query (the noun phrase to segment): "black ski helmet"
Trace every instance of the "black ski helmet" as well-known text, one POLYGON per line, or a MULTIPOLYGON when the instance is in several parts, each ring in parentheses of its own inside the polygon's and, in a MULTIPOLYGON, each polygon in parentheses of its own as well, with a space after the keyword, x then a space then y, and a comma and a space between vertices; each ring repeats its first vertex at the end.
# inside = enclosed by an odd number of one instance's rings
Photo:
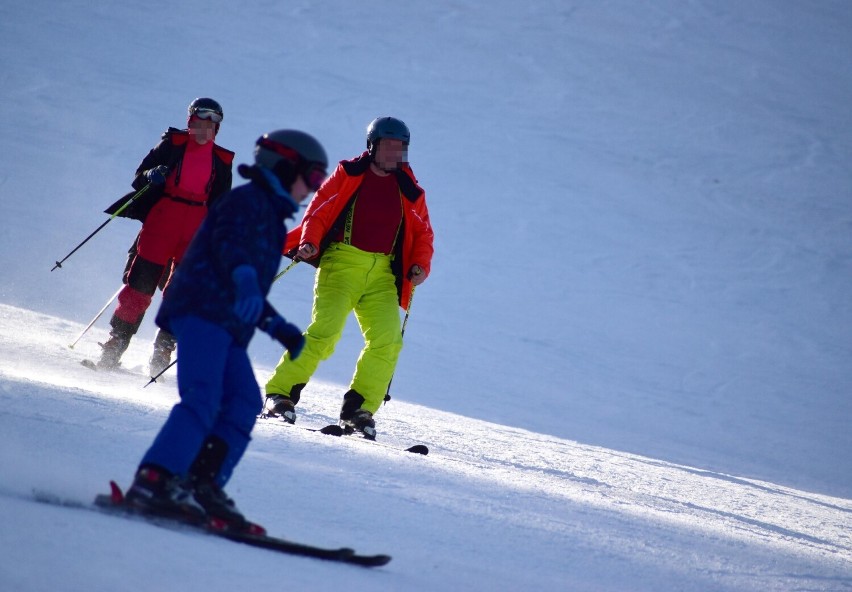
POLYGON ((224 118, 222 106, 218 102, 211 98, 203 98, 195 98, 188 107, 188 116, 199 115, 203 118, 211 118, 209 117, 204 117, 204 114, 211 114, 218 115, 218 120, 213 118, 214 122, 218 124, 224 118))
POLYGON ((408 128, 405 123, 398 119, 386 116, 374 119, 367 127, 366 137, 368 150, 371 156, 374 156, 378 139, 388 138, 401 140, 407 147, 410 141, 410 133, 408 128))
POLYGON ((315 192, 327 175, 328 159, 325 149, 313 136, 299 130, 277 130, 263 135, 256 141, 255 156, 255 164, 273 171, 288 191, 299 174, 302 176, 310 189, 315 192))

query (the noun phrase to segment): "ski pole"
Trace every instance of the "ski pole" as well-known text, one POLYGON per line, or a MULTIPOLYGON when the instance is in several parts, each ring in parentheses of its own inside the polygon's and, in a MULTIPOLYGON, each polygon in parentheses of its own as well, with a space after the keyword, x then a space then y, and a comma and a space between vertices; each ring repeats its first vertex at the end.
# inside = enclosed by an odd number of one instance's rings
POLYGON ((147 384, 142 387, 145 388, 151 384, 157 381, 157 379, 161 377, 165 372, 177 363, 177 357, 171 363, 162 370, 155 376, 151 378, 147 384))
POLYGON ((56 261, 54 266, 51 271, 62 267, 62 264, 104 227, 137 199, 141 196, 151 187, 151 183, 149 183, 128 199, 122 206, 87 237, 60 261, 56 261))
MULTIPOLYGON (((147 384, 143 388, 148 386, 153 383, 169 369, 177 363, 177 357, 170 364, 155 376, 151 378, 147 384)), ((294 259, 283 271, 276 275, 273 281, 276 281, 296 265, 299 261, 298 259, 294 259)))
MULTIPOLYGON (((413 299, 416 286, 412 285, 411 293, 409 300, 409 305, 406 311, 402 325, 401 330, 401 339, 404 335, 409 317, 411 308, 413 303, 413 299)), ((391 400, 390 389, 395 373, 395 370, 389 381, 388 387, 384 399, 384 403, 385 403, 391 400)))
POLYGON ((411 292, 409 300, 409 305, 406 311, 403 322, 401 330, 401 337, 403 337, 405 332, 407 323, 409 318, 411 308, 413 303, 413 299, 416 286, 412 286, 411 292))
POLYGON ((296 265, 301 259, 294 258, 292 262, 283 270, 276 275, 273 279, 273 283, 278 280, 282 277, 296 265))
POLYGON ((100 310, 97 314, 91 321, 83 330, 75 340, 69 346, 72 350, 74 347, 84 335, 94 324, 103 314, 110 305, 111 305, 123 288, 125 286, 121 286, 109 300, 100 310))

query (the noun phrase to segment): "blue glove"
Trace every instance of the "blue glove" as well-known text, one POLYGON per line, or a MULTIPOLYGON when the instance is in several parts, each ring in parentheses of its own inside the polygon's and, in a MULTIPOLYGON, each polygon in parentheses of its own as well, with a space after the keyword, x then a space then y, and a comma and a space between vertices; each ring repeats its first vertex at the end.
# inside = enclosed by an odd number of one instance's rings
POLYGON ((161 185, 165 184, 169 169, 164 165, 160 165, 145 172, 146 179, 153 185, 161 185))
POLYGON ((263 311, 265 299, 260 290, 255 269, 246 263, 235 268, 231 273, 231 277, 235 284, 236 296, 233 309, 236 315, 242 322, 253 325, 257 322, 263 311))
POLYGON ((291 359, 296 360, 304 347, 305 340, 300 329, 296 326, 288 322, 279 315, 275 315, 262 320, 259 326, 261 329, 284 346, 290 354, 291 359))

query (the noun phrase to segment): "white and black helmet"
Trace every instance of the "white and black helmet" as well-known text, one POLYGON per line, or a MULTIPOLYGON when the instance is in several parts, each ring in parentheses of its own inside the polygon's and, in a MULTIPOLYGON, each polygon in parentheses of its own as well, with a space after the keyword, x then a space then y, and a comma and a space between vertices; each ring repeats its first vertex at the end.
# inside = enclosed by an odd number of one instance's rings
POLYGON ((221 106, 218 102, 211 98, 202 97, 193 100, 188 107, 188 117, 195 116, 204 119, 210 119, 218 124, 223 120, 223 110, 221 106))

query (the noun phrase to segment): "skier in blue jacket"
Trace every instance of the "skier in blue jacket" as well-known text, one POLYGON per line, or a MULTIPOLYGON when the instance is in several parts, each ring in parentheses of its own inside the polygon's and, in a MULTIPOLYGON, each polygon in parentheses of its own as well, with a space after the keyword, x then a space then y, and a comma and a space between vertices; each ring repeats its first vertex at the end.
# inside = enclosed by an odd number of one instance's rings
POLYGON ((157 326, 175 335, 179 346, 178 383, 180 398, 150 448, 144 455, 125 501, 137 511, 198 522, 217 520, 218 525, 237 530, 252 528, 223 489, 245 450, 263 401, 246 351, 257 326, 284 345, 294 359, 305 344, 301 329, 283 319, 265 299, 279 266, 286 235, 285 220, 292 217, 308 194, 316 190, 325 178, 328 164, 327 154, 316 138, 296 130, 277 130, 257 139, 254 166, 240 165, 238 173, 251 181, 222 196, 210 209, 176 271, 156 317, 157 326))

